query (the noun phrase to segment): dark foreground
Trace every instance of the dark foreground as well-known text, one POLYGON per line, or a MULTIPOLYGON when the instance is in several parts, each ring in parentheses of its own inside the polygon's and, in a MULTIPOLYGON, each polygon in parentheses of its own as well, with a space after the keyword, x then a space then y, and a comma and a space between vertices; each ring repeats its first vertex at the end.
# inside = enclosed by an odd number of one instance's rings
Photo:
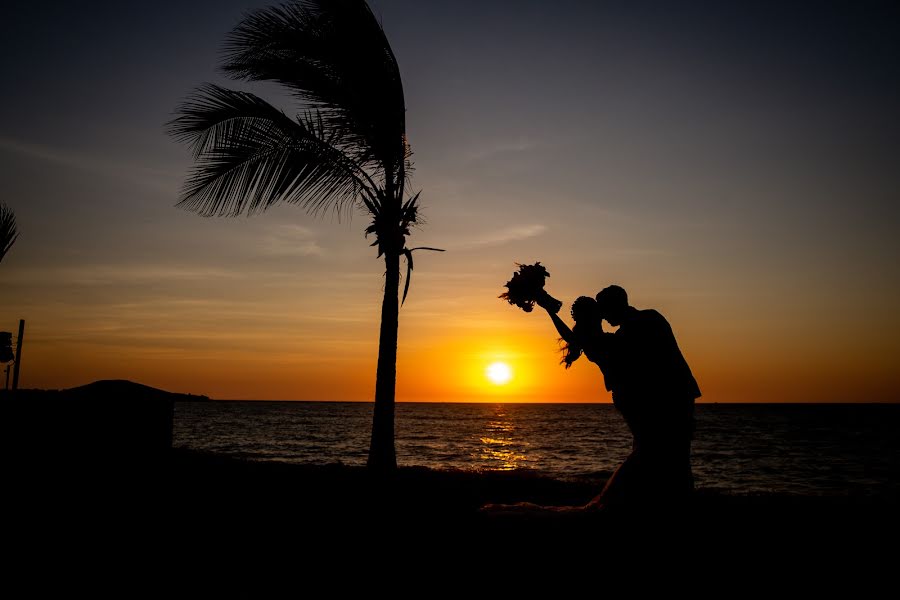
MULTIPOLYGON (((8 546, 23 552, 62 548, 80 553, 85 543, 127 556, 155 553, 159 556, 310 551, 320 555, 391 560, 395 551, 427 557, 434 552, 459 552, 475 561, 530 561, 537 555, 598 560, 605 556, 644 558, 655 553, 689 562, 726 560, 742 554, 783 566, 805 561, 863 565, 878 572, 882 564, 893 563, 900 525, 898 499, 884 494, 821 497, 774 495, 734 496, 699 490, 688 506, 672 506, 662 497, 655 506, 630 513, 485 513, 483 505, 527 502, 545 506, 582 506, 598 493, 603 481, 561 481, 526 472, 484 472, 401 468, 391 476, 378 476, 363 468, 336 464, 323 466, 246 461, 171 447, 170 429, 144 427, 149 414, 165 425, 170 417, 170 407, 135 410, 130 428, 97 423, 92 415, 111 414, 109 405, 95 412, 68 408, 73 398, 43 399, 27 408, 6 403, 4 468, 5 536, 8 546)), ((129 398, 144 392, 156 408, 156 393, 129 387, 129 398)), ((92 403, 111 399, 91 388, 92 403)))
POLYGON ((177 449, 158 457, 75 455, 54 462, 26 461, 8 470, 7 496, 13 500, 16 527, 29 534, 52 535, 85 527, 92 535, 169 536, 194 544, 216 539, 277 538, 346 542, 385 532, 436 541, 476 536, 481 540, 546 540, 595 546, 598 540, 627 542, 636 535, 653 543, 684 539, 714 547, 742 543, 788 544, 792 547, 854 553, 886 540, 892 548, 899 531, 896 499, 877 497, 728 496, 699 490, 690 506, 670 507, 663 500, 657 506, 634 513, 487 513, 479 509, 485 505, 526 502, 548 506, 583 505, 597 493, 597 484, 556 480, 522 472, 473 472, 402 468, 392 477, 376 476, 361 467, 299 465, 253 462, 177 449))

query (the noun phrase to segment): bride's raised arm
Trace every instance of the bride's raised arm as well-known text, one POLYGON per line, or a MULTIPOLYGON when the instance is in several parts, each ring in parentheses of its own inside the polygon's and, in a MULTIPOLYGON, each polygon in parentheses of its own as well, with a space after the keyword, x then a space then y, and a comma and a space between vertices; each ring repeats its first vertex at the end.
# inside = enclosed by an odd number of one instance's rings
POLYGON ((571 345, 575 343, 575 337, 573 332, 562 320, 557 313, 559 309, 557 302, 551 297, 547 295, 547 300, 539 299, 535 302, 546 310, 558 332, 560 336, 566 343, 571 345))

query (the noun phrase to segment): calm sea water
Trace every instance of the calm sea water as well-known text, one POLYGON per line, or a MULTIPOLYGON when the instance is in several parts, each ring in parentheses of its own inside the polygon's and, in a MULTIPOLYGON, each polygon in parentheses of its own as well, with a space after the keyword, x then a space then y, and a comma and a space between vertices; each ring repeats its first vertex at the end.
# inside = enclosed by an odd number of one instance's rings
MULTIPOLYGON (((900 494, 900 405, 698 405, 693 461, 697 486, 735 493, 775 492, 801 494, 900 494)), ((482 469, 530 469, 559 478, 601 478, 614 470, 630 451, 631 438, 620 416, 611 405, 585 404, 462 404, 400 403, 396 409, 396 439, 399 464, 441 468, 482 469)), ((175 423, 175 445, 253 459, 322 464, 339 462, 351 465, 365 464, 371 429, 372 404, 311 402, 236 402, 177 403, 175 423)))

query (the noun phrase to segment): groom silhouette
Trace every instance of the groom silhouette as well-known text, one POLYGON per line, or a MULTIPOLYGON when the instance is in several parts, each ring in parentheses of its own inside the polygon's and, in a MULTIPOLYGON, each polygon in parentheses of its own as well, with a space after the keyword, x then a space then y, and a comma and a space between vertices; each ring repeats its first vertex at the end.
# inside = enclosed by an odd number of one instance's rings
POLYGON ((627 486, 646 501, 686 499, 694 488, 690 463, 694 402, 702 394, 678 346, 670 325, 660 313, 654 310, 639 310, 629 305, 626 290, 613 284, 596 294, 597 309, 600 317, 619 329, 612 337, 608 355, 611 366, 607 386, 613 393, 613 400, 634 434, 633 471, 638 481, 631 481, 627 486))

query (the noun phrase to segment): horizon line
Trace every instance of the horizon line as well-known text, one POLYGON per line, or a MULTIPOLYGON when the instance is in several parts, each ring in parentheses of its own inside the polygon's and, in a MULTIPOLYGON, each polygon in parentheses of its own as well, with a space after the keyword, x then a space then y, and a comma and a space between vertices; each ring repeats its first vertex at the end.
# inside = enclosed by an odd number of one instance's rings
MULTIPOLYGON (((788 402, 766 401, 696 401, 695 405, 839 405, 893 405, 900 404, 900 399, 887 401, 794 401, 788 402)), ((508 401, 476 400, 398 400, 394 404, 538 404, 542 405, 579 404, 593 404, 614 406, 612 401, 508 401)), ((298 399, 257 399, 235 398, 214 398, 206 397, 208 399, 192 399, 176 400, 178 402, 286 402, 374 404, 374 400, 320 400, 298 399)))

